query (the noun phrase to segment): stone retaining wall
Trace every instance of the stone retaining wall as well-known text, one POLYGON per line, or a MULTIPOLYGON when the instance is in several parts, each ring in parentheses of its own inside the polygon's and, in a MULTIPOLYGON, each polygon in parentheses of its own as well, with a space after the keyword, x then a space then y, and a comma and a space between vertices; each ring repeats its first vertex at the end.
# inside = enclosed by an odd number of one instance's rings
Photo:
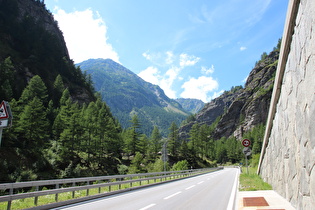
POLYGON ((315 209, 315 101, 315 0, 290 0, 288 11, 286 27, 284 33, 282 44, 287 45, 281 47, 282 55, 280 54, 279 66, 278 67, 274 90, 270 108, 274 107, 274 111, 270 110, 260 163, 258 171, 263 179, 272 185, 273 189, 289 201, 294 206, 298 209, 315 209), (279 74, 280 68, 283 68, 283 72, 279 74), (294 31, 290 32, 290 24, 294 31), (295 5, 297 13, 294 13, 294 7, 295 5), (285 47, 288 53, 285 57, 285 47))

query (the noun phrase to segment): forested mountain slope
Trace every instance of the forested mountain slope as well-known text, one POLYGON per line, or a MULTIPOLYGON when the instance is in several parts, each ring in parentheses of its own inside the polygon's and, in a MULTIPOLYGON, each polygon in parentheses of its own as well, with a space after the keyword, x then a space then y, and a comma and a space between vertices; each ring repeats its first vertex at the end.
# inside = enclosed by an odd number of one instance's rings
POLYGON ((113 114, 125 129, 131 125, 130 121, 133 114, 137 115, 141 125, 140 131, 148 136, 152 133, 154 126, 158 127, 164 136, 168 134, 168 128, 173 121, 178 124, 188 116, 188 112, 185 111, 178 102, 167 97, 162 89, 158 86, 145 81, 131 71, 119 64, 109 59, 91 59, 78 64, 77 65, 85 72, 91 75, 91 78, 94 83, 95 90, 100 92, 103 99, 108 105, 110 107, 113 114))

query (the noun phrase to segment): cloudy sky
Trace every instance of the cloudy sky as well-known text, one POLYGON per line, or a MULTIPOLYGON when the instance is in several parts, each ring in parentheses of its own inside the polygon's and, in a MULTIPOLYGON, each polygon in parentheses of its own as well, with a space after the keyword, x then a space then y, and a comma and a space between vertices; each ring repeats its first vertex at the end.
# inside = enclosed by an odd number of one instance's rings
POLYGON ((81 62, 90 58, 110 58, 126 67, 148 82, 159 85, 170 98, 196 98, 207 102, 219 95, 225 90, 229 90, 232 86, 243 85, 249 73, 264 51, 268 53, 278 44, 278 39, 282 37, 287 8, 288 0, 140 0, 45 0, 46 7, 53 13, 64 35, 71 58, 77 63, 81 62))

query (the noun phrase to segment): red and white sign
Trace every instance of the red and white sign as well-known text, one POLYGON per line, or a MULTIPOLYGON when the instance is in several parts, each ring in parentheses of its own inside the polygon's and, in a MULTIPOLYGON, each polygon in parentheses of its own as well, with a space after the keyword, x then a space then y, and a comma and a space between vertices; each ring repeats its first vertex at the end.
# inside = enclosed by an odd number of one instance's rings
POLYGON ((0 105, 0 119, 5 119, 9 118, 8 112, 7 111, 6 106, 4 101, 2 101, 2 103, 0 105))
POLYGON ((248 139, 243 139, 242 141, 242 145, 245 147, 249 147, 251 145, 251 141, 248 139))

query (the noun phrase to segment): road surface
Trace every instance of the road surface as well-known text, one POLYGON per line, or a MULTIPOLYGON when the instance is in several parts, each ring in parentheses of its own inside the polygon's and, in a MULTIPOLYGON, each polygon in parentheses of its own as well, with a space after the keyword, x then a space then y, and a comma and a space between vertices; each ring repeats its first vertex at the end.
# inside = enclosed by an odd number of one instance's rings
POLYGON ((239 170, 235 168, 226 168, 226 169, 194 177, 172 182, 150 187, 110 196, 81 203, 58 208, 55 209, 72 210, 135 210, 154 210, 161 209, 166 210, 170 209, 191 210, 205 209, 226 210, 232 210, 234 204, 239 172, 239 170))

